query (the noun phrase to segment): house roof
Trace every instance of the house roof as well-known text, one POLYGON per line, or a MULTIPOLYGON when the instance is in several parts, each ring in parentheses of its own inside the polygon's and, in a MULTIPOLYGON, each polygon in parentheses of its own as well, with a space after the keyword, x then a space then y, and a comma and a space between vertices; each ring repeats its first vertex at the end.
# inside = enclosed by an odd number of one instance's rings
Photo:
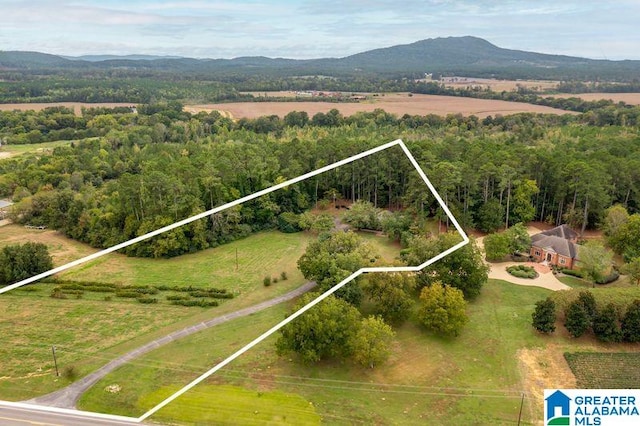
POLYGON ((4 200, 0 199, 0 209, 8 207, 12 205, 13 203, 7 200, 4 200))
POLYGON ((573 240, 578 238, 578 234, 574 231, 568 226, 568 225, 564 224, 542 232, 537 235, 555 236, 563 238, 569 240, 573 240))
POLYGON ((548 251, 551 249, 561 255, 574 259, 578 259, 578 245, 564 238, 553 235, 536 234, 532 238, 532 246, 544 249, 548 251))

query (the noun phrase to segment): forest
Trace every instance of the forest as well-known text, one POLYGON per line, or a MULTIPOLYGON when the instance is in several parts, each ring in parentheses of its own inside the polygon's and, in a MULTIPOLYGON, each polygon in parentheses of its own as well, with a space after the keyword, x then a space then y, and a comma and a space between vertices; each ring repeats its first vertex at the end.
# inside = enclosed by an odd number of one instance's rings
MULTIPOLYGON (((95 247, 107 247, 401 137, 463 226, 489 232, 508 225, 534 220, 569 224, 581 231, 599 226, 608 207, 620 203, 632 214, 640 211, 640 135, 637 125, 638 107, 610 104, 579 115, 560 116, 525 114, 479 118, 472 116, 394 116, 381 110, 344 117, 336 110, 310 117, 304 112, 293 112, 282 118, 272 116, 233 121, 216 113, 185 113, 178 102, 139 105, 135 111, 128 108, 85 109, 80 118, 64 108, 52 108, 39 112, 0 112, 0 138, 8 144, 58 139, 74 139, 44 155, 22 155, 0 161, 0 197, 15 201, 10 217, 17 223, 48 226, 95 247), (614 121, 605 126, 600 123, 608 117, 614 121)), ((402 152, 393 150, 288 188, 180 228, 129 249, 130 256, 170 257, 215 246, 264 229, 286 229, 292 218, 317 205, 321 199, 369 200, 376 207, 408 210, 417 216, 446 219, 432 198, 427 197, 402 152)))

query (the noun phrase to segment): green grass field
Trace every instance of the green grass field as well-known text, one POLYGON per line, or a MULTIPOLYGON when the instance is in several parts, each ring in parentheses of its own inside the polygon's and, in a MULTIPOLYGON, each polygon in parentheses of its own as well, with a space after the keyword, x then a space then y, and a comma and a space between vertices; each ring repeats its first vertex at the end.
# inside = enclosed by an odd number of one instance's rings
POLYGON ((13 156, 31 153, 41 153, 46 152, 60 146, 66 146, 70 144, 75 141, 67 140, 60 140, 62 141, 42 142, 44 143, 29 144, 3 145, 2 152, 8 152, 13 156))
MULTIPOLYGON (((206 398, 207 386, 218 384, 237 386, 256 392, 279 391, 298 395, 312 404, 325 423, 333 424, 514 424, 517 420, 523 386, 517 355, 518 349, 544 345, 544 339, 537 335, 530 326, 530 315, 536 301, 547 296, 550 292, 540 288, 515 286, 501 281, 490 281, 477 301, 470 305, 471 322, 457 339, 445 339, 430 335, 411 323, 406 323, 398 329, 394 344, 394 354, 387 364, 373 370, 358 367, 349 361, 334 361, 311 365, 300 364, 294 357, 277 357, 273 346, 275 338, 271 337, 194 389, 202 400, 214 401, 213 396, 206 398)), ((240 319, 203 332, 157 350, 109 375, 89 391, 81 401, 81 409, 132 415, 139 415, 161 400, 161 395, 153 393, 158 389, 185 384, 282 318, 287 311, 284 306, 277 306, 248 318, 240 319), (103 390, 112 384, 119 384, 123 390, 115 396, 103 390)), ((182 413, 198 399, 189 396, 190 392, 170 405, 167 412, 182 413)), ((160 421, 172 417, 163 409, 158 414, 160 421)), ((524 424, 531 424, 535 420, 526 415, 524 424)))

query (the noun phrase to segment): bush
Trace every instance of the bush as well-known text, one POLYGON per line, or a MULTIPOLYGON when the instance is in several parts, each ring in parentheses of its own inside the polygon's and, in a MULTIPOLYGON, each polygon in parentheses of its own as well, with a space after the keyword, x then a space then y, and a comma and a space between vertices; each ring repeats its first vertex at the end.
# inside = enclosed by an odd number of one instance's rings
POLYGON ((278 277, 273 277, 272 279, 272 283, 274 283, 274 284, 278 282, 278 277))
POLYGON ((51 298, 62 299, 67 299, 67 296, 60 287, 55 287, 52 291, 50 295, 51 298))
POLYGON ((288 279, 288 276, 286 272, 284 271, 282 271, 280 275, 281 280, 283 280, 283 281, 288 279))
POLYGON ((596 284, 600 284, 601 285, 610 283, 616 281, 619 277, 620 275, 618 271, 614 270, 612 270, 610 274, 606 276, 596 279, 596 284))
POLYGON ((173 305, 177 305, 191 307, 197 306, 200 307, 214 307, 219 305, 216 300, 207 301, 209 300, 200 299, 196 300, 191 299, 189 300, 172 300, 171 303, 173 305))
POLYGON ((186 295, 168 295, 170 296, 166 296, 166 300, 171 301, 186 300, 190 300, 190 296, 186 295))
POLYGON ((140 297, 140 293, 136 292, 137 291, 125 290, 119 290, 115 292, 116 297, 125 298, 136 298, 140 297))
POLYGON ((580 301, 576 300, 569 305, 565 313, 565 327, 571 336, 577 338, 583 335, 590 327, 590 323, 588 315, 580 301))
POLYGON ((629 305, 625 314, 621 322, 621 327, 623 335, 624 341, 632 343, 640 342, 640 300, 636 299, 629 305))
POLYGON ((263 285, 266 287, 270 286, 271 284, 271 277, 264 277, 263 281, 263 285))
POLYGON ((68 365, 63 368, 62 375, 65 379, 72 381, 76 380, 78 376, 78 372, 75 366, 73 365, 68 365))
POLYGON ((567 269, 565 268, 560 270, 561 273, 579 278, 584 279, 584 274, 580 271, 571 269, 567 269))
POLYGON ((158 303, 158 299, 156 298, 146 297, 142 296, 144 297, 138 297, 137 300, 139 303, 146 304, 154 304, 158 303))
POLYGON ((604 342, 618 342, 622 338, 620 327, 618 323, 618 315, 614 304, 610 303, 604 308, 601 311, 597 312, 593 320, 592 328, 597 339, 604 342))
POLYGON ((555 302, 550 298, 539 301, 536 304, 535 310, 532 314, 532 325, 537 330, 544 333, 551 333, 555 331, 556 311, 556 307, 555 302))
POLYGON ((522 265, 515 265, 506 268, 507 272, 512 275, 519 278, 532 279, 537 277, 538 275, 534 268, 528 266, 522 265))

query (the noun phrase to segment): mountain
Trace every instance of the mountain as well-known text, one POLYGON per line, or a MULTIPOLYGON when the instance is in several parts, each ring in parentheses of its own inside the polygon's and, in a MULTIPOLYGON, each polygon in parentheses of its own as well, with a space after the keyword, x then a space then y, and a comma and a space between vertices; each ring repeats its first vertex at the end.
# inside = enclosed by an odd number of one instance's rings
POLYGON ((32 52, 0 52, 0 69, 19 70, 24 69, 33 71, 42 70, 124 70, 150 72, 179 72, 183 75, 204 76, 210 78, 234 76, 268 75, 283 77, 307 75, 350 76, 413 77, 428 73, 481 77, 554 79, 559 80, 606 80, 631 81, 640 79, 640 61, 619 61, 597 60, 559 55, 553 55, 500 48, 481 38, 466 36, 428 39, 409 44, 376 49, 341 58, 326 58, 305 60, 259 57, 242 57, 231 59, 200 59, 138 55, 119 56, 99 55, 71 58, 32 52))

